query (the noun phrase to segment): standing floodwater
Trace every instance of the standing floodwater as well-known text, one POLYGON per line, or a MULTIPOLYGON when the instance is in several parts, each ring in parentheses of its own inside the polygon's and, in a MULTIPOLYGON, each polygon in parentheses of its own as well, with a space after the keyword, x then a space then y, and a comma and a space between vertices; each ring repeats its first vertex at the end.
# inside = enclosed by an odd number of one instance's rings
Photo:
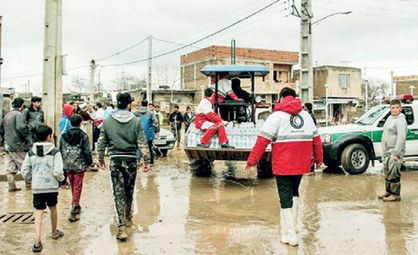
MULTIPOLYGON (((372 174, 356 176, 317 174, 313 176, 304 176, 300 188, 301 196, 300 219, 298 223, 302 225, 298 248, 291 248, 281 244, 279 236, 279 208, 278 197, 274 179, 267 179, 252 181, 224 180, 221 174, 225 165, 221 162, 214 165, 218 176, 210 178, 202 178, 192 177, 188 170, 188 162, 182 150, 173 150, 167 158, 159 160, 153 170, 148 173, 138 172, 134 196, 133 217, 134 227, 129 229, 129 240, 123 243, 116 241, 117 226, 108 171, 87 172, 83 190, 82 205, 85 209, 78 222, 69 224, 66 218, 70 208, 71 190, 60 190, 59 227, 67 234, 59 243, 53 242, 47 235, 49 226, 45 224, 43 240, 45 254, 79 254, 417 254, 418 250, 417 228, 418 222, 418 199, 416 195, 418 180, 418 172, 403 172, 402 201, 398 203, 385 204, 377 200, 376 195, 382 191, 383 180, 379 174, 372 174)), ((3 254, 28 254, 32 252, 26 241, 33 239, 33 224, 0 223, 0 239, 3 254)), ((7 212, 32 211, 31 191, 8 193, 6 182, 0 182, 0 216, 7 212)))

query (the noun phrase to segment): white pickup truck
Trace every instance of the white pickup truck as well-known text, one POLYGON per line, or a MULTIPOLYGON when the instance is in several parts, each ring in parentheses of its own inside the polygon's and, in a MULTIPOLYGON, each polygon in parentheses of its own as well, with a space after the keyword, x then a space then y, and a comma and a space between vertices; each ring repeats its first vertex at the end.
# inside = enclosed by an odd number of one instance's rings
MULTIPOLYGON (((341 165, 349 174, 360 174, 367 170, 370 160, 380 159, 382 155, 381 141, 383 130, 383 125, 390 114, 389 109, 389 104, 375 106, 365 113, 353 124, 341 125, 318 128, 323 142, 324 154, 324 164, 330 167, 337 167, 341 165)), ((406 116, 406 120, 408 125, 408 131, 406 145, 406 152, 405 159, 418 156, 418 101, 406 104, 402 104, 402 113, 406 116)))

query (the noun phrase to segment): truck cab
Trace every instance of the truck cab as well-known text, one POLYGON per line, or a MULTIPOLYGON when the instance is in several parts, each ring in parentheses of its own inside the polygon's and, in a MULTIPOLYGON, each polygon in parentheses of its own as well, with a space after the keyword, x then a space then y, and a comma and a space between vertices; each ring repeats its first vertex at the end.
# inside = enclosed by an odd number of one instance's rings
MULTIPOLYGON (((371 160, 381 159, 382 155, 382 142, 383 127, 387 119, 390 115, 390 106, 388 102, 387 104, 374 106, 360 117, 355 123, 351 124, 325 127, 319 128, 320 133, 324 148, 324 163, 330 167, 337 167, 341 165, 349 174, 360 174, 366 171, 371 160)), ((406 140, 406 152, 405 159, 416 157, 418 156, 418 102, 413 102, 402 100, 402 113, 405 115, 408 127, 408 132, 406 140)))

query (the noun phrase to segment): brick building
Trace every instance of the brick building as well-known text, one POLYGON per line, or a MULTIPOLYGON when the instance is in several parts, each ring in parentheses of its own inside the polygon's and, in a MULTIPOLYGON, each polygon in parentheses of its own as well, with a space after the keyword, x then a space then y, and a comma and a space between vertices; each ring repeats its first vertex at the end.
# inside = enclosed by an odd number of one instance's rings
MULTIPOLYGON (((325 66, 313 67, 313 78, 314 108, 315 114, 318 119, 325 119, 325 108, 328 104, 329 120, 330 121, 336 120, 339 113, 342 117, 342 121, 352 121, 353 111, 355 111, 355 107, 359 104, 359 101, 362 97, 362 80, 361 69, 352 67, 333 66, 327 65, 325 66), (328 100, 326 103, 326 91, 325 84, 328 84, 328 100)), ((299 70, 295 70, 294 75, 294 80, 299 80, 299 70)))
POLYGON ((410 76, 397 76, 393 77, 394 84, 395 82, 396 84, 396 95, 409 94, 411 94, 411 85, 413 88, 412 87, 413 96, 415 97, 414 95, 417 94, 416 90, 418 90, 418 75, 412 75, 410 76))
MULTIPOLYGON (((269 69, 270 73, 263 79, 259 77, 255 79, 255 94, 263 97, 268 103, 277 100, 277 95, 283 87, 289 87, 295 88, 295 83, 292 82, 292 66, 298 63, 298 52, 292 52, 249 48, 236 48, 236 64, 241 65, 247 65, 260 64, 265 66, 269 69)), ((186 55, 181 55, 181 64, 180 73, 181 89, 192 89, 200 92, 202 87, 206 88, 210 83, 210 79, 199 72, 207 65, 219 65, 231 63, 231 48, 223 46, 212 46, 192 52, 186 55)), ((242 80, 242 88, 250 90, 250 80, 242 80)))

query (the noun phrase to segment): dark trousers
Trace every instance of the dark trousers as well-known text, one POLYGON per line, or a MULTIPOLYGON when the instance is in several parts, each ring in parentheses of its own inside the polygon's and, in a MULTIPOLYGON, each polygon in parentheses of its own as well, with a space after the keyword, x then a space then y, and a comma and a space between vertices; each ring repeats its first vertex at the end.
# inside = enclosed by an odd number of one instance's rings
POLYGON ((176 131, 176 129, 172 129, 172 132, 176 138, 177 142, 180 143, 181 137, 181 129, 177 129, 176 131))
POLYGON ((147 141, 148 145, 150 154, 150 164, 154 164, 154 159, 153 144, 153 140, 149 140, 147 141))
POLYGON ((284 209, 293 207, 293 197, 295 196, 299 197, 299 187, 302 177, 302 175, 288 175, 284 176, 278 175, 276 177, 276 181, 279 195, 280 199, 281 208, 284 209))
POLYGON ((136 159, 123 160, 121 159, 110 159, 110 170, 113 193, 114 201, 116 210, 118 217, 118 225, 121 226, 125 225, 124 220, 126 219, 130 220, 132 217, 132 209, 133 195, 135 187, 135 183, 137 172, 137 163, 136 159))
POLYGON ((400 196, 401 186, 401 164, 402 166, 401 160, 397 160, 397 161, 394 160, 392 155, 391 154, 387 154, 382 157, 383 165, 383 173, 385 177, 386 192, 389 194, 393 195, 400 196))
POLYGON ((100 135, 101 130, 96 126, 93 126, 93 138, 92 151, 96 150, 95 149, 95 143, 97 142, 100 135))

